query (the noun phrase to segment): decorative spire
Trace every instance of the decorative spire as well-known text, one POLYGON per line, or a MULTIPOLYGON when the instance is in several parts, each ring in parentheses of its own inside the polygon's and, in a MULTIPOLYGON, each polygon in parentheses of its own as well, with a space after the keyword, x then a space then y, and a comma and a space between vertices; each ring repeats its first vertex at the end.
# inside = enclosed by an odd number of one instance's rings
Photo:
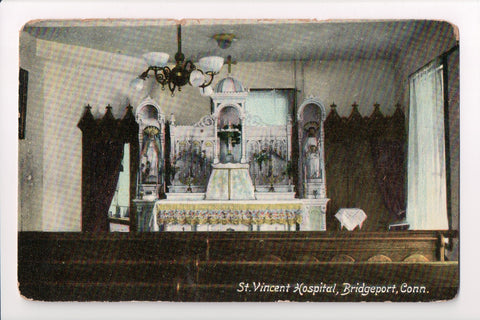
POLYGON ((391 118, 394 119, 396 120, 394 121, 404 121, 404 113, 400 103, 398 103, 394 106, 396 107, 394 113, 391 118))
POLYGON ((83 131, 93 128, 95 125, 95 121, 92 113, 91 112, 92 107, 88 104, 85 106, 85 110, 83 115, 81 119, 79 121, 77 125, 78 128, 83 131))
POLYGON ((384 118, 382 112, 380 110, 380 104, 378 104, 377 102, 373 104, 374 108, 374 109, 370 117, 371 122, 372 121, 378 119, 382 119, 384 118))
POLYGON ((356 122, 360 123, 364 120, 358 109, 358 105, 355 101, 352 105, 352 110, 348 118, 348 121, 351 122, 356 122))
POLYGON ((136 123, 134 114, 133 113, 133 108, 130 104, 124 109, 126 109, 124 117, 122 118, 122 122, 127 123, 135 122, 136 123))
POLYGON ((138 124, 135 120, 135 117, 133 113, 133 108, 130 104, 126 107, 126 111, 124 116, 120 122, 122 132, 118 133, 123 136, 128 142, 134 142, 138 137, 138 124))
POLYGON ((358 108, 359 105, 355 102, 352 105, 352 110, 350 116, 351 117, 356 116, 360 116, 361 118, 361 115, 358 108))
POLYGON ((103 135, 105 139, 111 139, 117 136, 118 126, 117 127, 118 122, 114 117, 112 112, 112 108, 110 104, 109 104, 105 107, 106 111, 100 122, 100 131, 102 135, 103 135))
POLYGON ((327 117, 326 122, 327 123, 326 125, 330 124, 337 125, 336 123, 342 121, 341 117, 338 114, 337 109, 337 105, 333 102, 330 106, 331 109, 327 117))

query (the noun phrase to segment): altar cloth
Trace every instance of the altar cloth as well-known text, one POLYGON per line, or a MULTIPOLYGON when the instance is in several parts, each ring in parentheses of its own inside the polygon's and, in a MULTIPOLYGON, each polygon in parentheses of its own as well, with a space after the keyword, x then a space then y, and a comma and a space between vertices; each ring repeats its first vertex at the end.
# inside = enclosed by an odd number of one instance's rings
POLYGON ((209 179, 205 196, 205 200, 225 200, 223 201, 232 200, 255 200, 255 190, 248 170, 249 166, 248 164, 236 163, 221 163, 212 165, 212 172, 209 179))
POLYGON ((339 220, 341 224, 341 228, 345 227, 347 230, 352 231, 358 226, 359 229, 361 229, 363 224, 367 217, 367 216, 363 210, 356 208, 342 208, 336 213, 335 217, 339 220))
POLYGON ((158 231, 162 225, 167 224, 194 225, 213 224, 250 225, 268 225, 275 224, 290 225, 301 224, 304 210, 304 204, 299 200, 267 202, 269 201, 194 201, 170 201, 160 200, 155 203, 152 218, 150 225, 153 231, 158 231))

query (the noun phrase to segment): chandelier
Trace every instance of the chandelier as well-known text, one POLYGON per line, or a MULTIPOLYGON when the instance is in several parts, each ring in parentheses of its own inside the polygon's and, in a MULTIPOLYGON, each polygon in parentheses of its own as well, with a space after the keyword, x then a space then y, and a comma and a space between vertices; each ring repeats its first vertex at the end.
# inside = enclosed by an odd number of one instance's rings
POLYGON ((198 63, 199 68, 190 60, 185 61, 185 57, 181 49, 181 25, 177 25, 177 36, 178 50, 175 56, 176 65, 172 68, 168 67, 167 64, 169 58, 169 54, 162 52, 150 52, 142 55, 149 68, 131 82, 130 86, 139 91, 143 88, 145 80, 152 74, 154 78, 161 86, 163 91, 167 86, 173 98, 176 90, 181 91, 181 88, 188 83, 194 87, 199 87, 202 93, 213 82, 214 76, 220 72, 224 62, 224 57, 212 56, 201 58, 198 63))

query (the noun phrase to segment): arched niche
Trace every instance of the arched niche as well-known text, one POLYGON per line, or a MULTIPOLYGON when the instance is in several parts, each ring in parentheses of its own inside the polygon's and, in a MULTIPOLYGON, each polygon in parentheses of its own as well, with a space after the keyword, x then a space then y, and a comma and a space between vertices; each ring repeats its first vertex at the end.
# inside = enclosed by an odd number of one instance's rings
POLYGON ((302 103, 298 109, 297 116, 297 121, 300 122, 304 122, 304 119, 309 117, 311 114, 311 112, 315 112, 314 113, 322 123, 325 121, 326 117, 326 109, 324 105, 319 99, 314 97, 309 97, 311 98, 308 98, 302 103))
POLYGON ((242 156, 242 146, 241 142, 242 132, 242 124, 241 111, 243 110, 236 105, 226 105, 219 109, 218 108, 217 117, 217 129, 219 148, 220 153, 219 156, 220 163, 239 163, 242 156))
POLYGON ((139 189, 139 193, 156 198, 161 191, 160 187, 164 185, 164 174, 165 170, 164 166, 165 126, 165 118, 163 113, 157 102, 148 96, 136 107, 135 114, 135 118, 139 126, 139 169, 138 173, 139 189))
POLYGON ((231 105, 226 105, 219 110, 218 115, 218 124, 217 124, 219 129, 226 127, 224 126, 240 125, 241 121, 240 119, 241 111, 238 107, 239 106, 231 105))
POLYGON ((217 139, 215 157, 214 163, 245 163, 245 134, 244 130, 245 114, 243 103, 230 102, 225 102, 217 105, 213 114, 217 139))
POLYGON ((149 97, 147 97, 136 107, 135 116, 137 122, 141 126, 153 125, 160 128, 164 121, 164 115, 160 107, 156 101, 149 97))
POLYGON ((299 186, 304 198, 326 198, 324 152, 324 129, 323 124, 326 118, 326 110, 323 104, 318 98, 310 97, 303 102, 298 109, 297 116, 299 152, 298 162, 299 178, 299 186))

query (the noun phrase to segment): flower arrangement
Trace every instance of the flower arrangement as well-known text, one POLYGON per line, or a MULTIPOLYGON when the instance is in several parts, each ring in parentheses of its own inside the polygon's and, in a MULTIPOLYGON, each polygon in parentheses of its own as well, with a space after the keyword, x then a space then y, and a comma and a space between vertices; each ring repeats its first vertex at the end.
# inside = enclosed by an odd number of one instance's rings
POLYGON ((262 170, 262 166, 264 162, 268 161, 270 158, 270 156, 266 149, 263 149, 260 153, 256 153, 252 156, 259 166, 260 171, 262 170))

